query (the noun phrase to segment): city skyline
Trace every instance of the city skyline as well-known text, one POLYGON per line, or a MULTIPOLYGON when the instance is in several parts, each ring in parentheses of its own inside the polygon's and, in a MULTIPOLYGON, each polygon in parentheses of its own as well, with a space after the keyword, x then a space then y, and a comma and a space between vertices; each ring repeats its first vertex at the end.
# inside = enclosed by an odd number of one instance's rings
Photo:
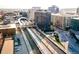
POLYGON ((75 8, 79 7, 79 1, 77 0, 1 0, 0 3, 0 8, 21 8, 28 9, 34 7, 42 7, 40 8, 46 9, 51 6, 53 5, 57 5, 58 7, 62 9, 63 8, 75 8))

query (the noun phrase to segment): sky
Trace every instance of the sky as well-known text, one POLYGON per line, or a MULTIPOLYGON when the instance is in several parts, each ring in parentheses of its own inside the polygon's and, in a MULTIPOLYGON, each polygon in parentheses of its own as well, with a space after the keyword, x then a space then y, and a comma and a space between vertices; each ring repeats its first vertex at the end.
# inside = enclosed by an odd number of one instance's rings
POLYGON ((44 9, 48 9, 47 8, 53 5, 56 5, 60 8, 75 8, 79 7, 79 0, 0 0, 0 8, 21 8, 28 9, 32 7, 40 7, 44 9))

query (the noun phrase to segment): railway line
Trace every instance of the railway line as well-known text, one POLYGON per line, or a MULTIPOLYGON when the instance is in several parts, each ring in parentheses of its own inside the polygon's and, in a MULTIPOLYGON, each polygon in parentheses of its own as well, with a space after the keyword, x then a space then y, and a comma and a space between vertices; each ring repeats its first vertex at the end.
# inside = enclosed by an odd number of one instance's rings
POLYGON ((36 34, 32 32, 31 29, 27 28, 28 31, 32 37, 34 42, 35 42, 42 54, 51 54, 51 53, 43 43, 39 40, 41 38, 39 38, 35 35, 36 34))
POLYGON ((45 42, 48 42, 49 46, 50 44, 51 46, 54 50, 56 53, 61 54, 66 54, 66 52, 64 51, 53 42, 47 37, 46 36, 45 34, 38 29, 34 29, 35 32, 36 30, 37 35, 41 36, 41 37, 46 39, 43 39, 47 41, 45 42))
MULTIPOLYGON (((21 31, 26 41, 25 41, 27 46, 28 51, 31 51, 31 53, 36 54, 40 53, 45 54, 66 54, 64 51, 55 44, 50 40, 48 39, 50 38, 48 38, 40 31, 38 29, 25 27, 26 28, 22 28, 21 27, 21 31), (26 40, 26 39, 27 39, 28 40, 26 40)), ((22 26, 24 23, 25 22, 21 21, 21 26, 22 27, 22 26), (22 25, 22 23, 23 23, 23 24, 22 25)), ((20 21, 19 22, 20 24, 20 21)))
POLYGON ((22 32, 23 39, 25 46, 27 49, 27 53, 29 54, 33 54, 33 51, 30 44, 28 39, 30 39, 25 35, 25 31, 24 33, 23 29, 21 29, 21 34, 22 32))
MULTIPOLYGON (((24 39, 26 39, 24 40, 26 44, 26 46, 28 50, 28 54, 31 54, 32 53, 32 54, 41 54, 41 52, 33 40, 33 39, 27 30, 27 27, 23 28, 20 27, 21 31, 22 32, 24 39), (30 51, 31 53, 29 53, 30 51), (27 40, 26 40, 27 39, 27 40), (25 40, 26 40, 26 41, 25 40), (29 46, 28 45, 29 45, 29 46)), ((23 21, 21 21, 21 27, 24 23, 23 21), (23 24, 22 23, 23 23, 23 24)))
POLYGON ((31 47, 34 54, 41 54, 40 50, 39 49, 35 43, 30 35, 27 30, 27 28, 23 29, 23 30, 29 42, 31 47))

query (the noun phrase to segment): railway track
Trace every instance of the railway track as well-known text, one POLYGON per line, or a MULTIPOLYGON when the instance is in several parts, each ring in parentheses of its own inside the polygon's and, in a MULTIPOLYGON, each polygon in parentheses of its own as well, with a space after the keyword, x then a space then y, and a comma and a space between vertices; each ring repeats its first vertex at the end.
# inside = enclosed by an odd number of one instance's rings
MULTIPOLYGON (((25 28, 27 29, 23 30, 25 35, 23 35, 29 39, 29 41, 28 41, 30 48, 31 46, 31 49, 33 52, 32 48, 33 50, 34 48, 32 44, 33 42, 35 46, 36 45, 38 48, 39 51, 40 49, 40 53, 45 54, 66 54, 64 51, 55 44, 50 40, 48 40, 50 39, 46 37, 42 32, 37 29, 31 28, 25 28), (29 36, 28 37, 28 35, 29 35, 29 36), (29 37, 30 36, 32 37, 29 37), (31 39, 31 40, 30 41, 30 39, 31 39)), ((28 48, 28 43, 27 46, 28 48)), ((23 21, 23 23, 24 23, 24 22, 23 21)))
POLYGON ((24 43, 27 49, 28 53, 29 54, 33 54, 33 51, 28 40, 27 36, 26 36, 24 31, 23 30, 22 28, 21 30, 22 34, 24 39, 23 39, 25 43, 24 43))
POLYGON ((66 54, 64 51, 55 44, 48 38, 41 32, 39 30, 33 29, 32 30, 36 35, 40 37, 42 42, 47 46, 47 49, 48 47, 50 51, 55 54, 55 53, 60 54, 66 54))
MULTIPOLYGON (((24 38, 25 44, 26 42, 26 46, 28 50, 28 54, 29 54, 33 53, 31 54, 41 54, 40 50, 39 49, 33 40, 33 39, 27 30, 26 26, 25 28, 22 28, 20 27, 22 33, 24 38), (30 53, 30 52, 31 52, 31 53, 30 53)), ((21 26, 25 24, 24 23, 22 20, 21 23, 19 22, 21 26)))
POLYGON ((31 29, 27 28, 28 31, 32 37, 34 42, 35 42, 37 46, 43 55, 44 54, 51 54, 53 52, 49 52, 51 51, 44 45, 42 41, 40 41, 40 39, 31 29))
POLYGON ((30 34, 28 32, 26 27, 25 29, 23 29, 24 32, 29 42, 31 47, 34 54, 41 54, 41 53, 37 46, 33 40, 30 34))
POLYGON ((27 49, 27 53, 30 54, 34 54, 34 53, 30 44, 28 40, 29 39, 26 35, 22 27, 22 26, 24 23, 25 22, 18 20, 20 21, 18 21, 20 26, 21 32, 24 38, 23 40, 24 40, 26 46, 25 46, 27 49))

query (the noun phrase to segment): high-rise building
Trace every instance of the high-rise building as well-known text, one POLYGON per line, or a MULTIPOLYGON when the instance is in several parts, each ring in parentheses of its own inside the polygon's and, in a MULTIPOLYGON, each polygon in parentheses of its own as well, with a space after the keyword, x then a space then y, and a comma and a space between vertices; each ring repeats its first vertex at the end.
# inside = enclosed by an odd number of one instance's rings
POLYGON ((75 17, 79 17, 78 15, 70 15, 66 14, 68 15, 56 14, 51 14, 51 23, 53 23, 53 26, 57 27, 64 30, 66 27, 69 27, 72 19, 71 18, 75 17))
POLYGON ((40 7, 32 7, 32 9, 38 10, 42 8, 40 7))
POLYGON ((37 10, 41 10, 41 8, 39 7, 31 7, 33 8, 28 10, 28 13, 29 17, 28 15, 29 19, 30 20, 34 20, 34 14, 37 10))
POLYGON ((79 17, 77 18, 75 17, 71 19, 70 29, 69 33, 70 35, 70 39, 68 41, 68 52, 74 54, 78 54, 79 52, 79 17))
POLYGON ((51 13, 45 10, 38 10, 40 11, 36 11, 35 14, 35 20, 34 18, 35 22, 35 26, 36 24, 41 30, 46 31, 50 31, 50 27, 51 19, 51 13))
POLYGON ((76 30, 74 31, 79 31, 79 18, 72 18, 71 21, 71 29, 76 30))
POLYGON ((63 8, 65 9, 61 9, 59 13, 63 14, 67 14, 70 15, 68 14, 72 15, 76 14, 76 8, 63 8))
POLYGON ((63 27, 64 21, 64 17, 60 14, 51 14, 51 22, 54 24, 52 25, 61 29, 63 29, 64 25, 63 27))
POLYGON ((52 13, 59 13, 59 9, 56 5, 54 5, 50 7, 49 6, 48 11, 50 11, 52 13))
POLYGON ((76 11, 76 12, 79 16, 79 6, 76 11))

